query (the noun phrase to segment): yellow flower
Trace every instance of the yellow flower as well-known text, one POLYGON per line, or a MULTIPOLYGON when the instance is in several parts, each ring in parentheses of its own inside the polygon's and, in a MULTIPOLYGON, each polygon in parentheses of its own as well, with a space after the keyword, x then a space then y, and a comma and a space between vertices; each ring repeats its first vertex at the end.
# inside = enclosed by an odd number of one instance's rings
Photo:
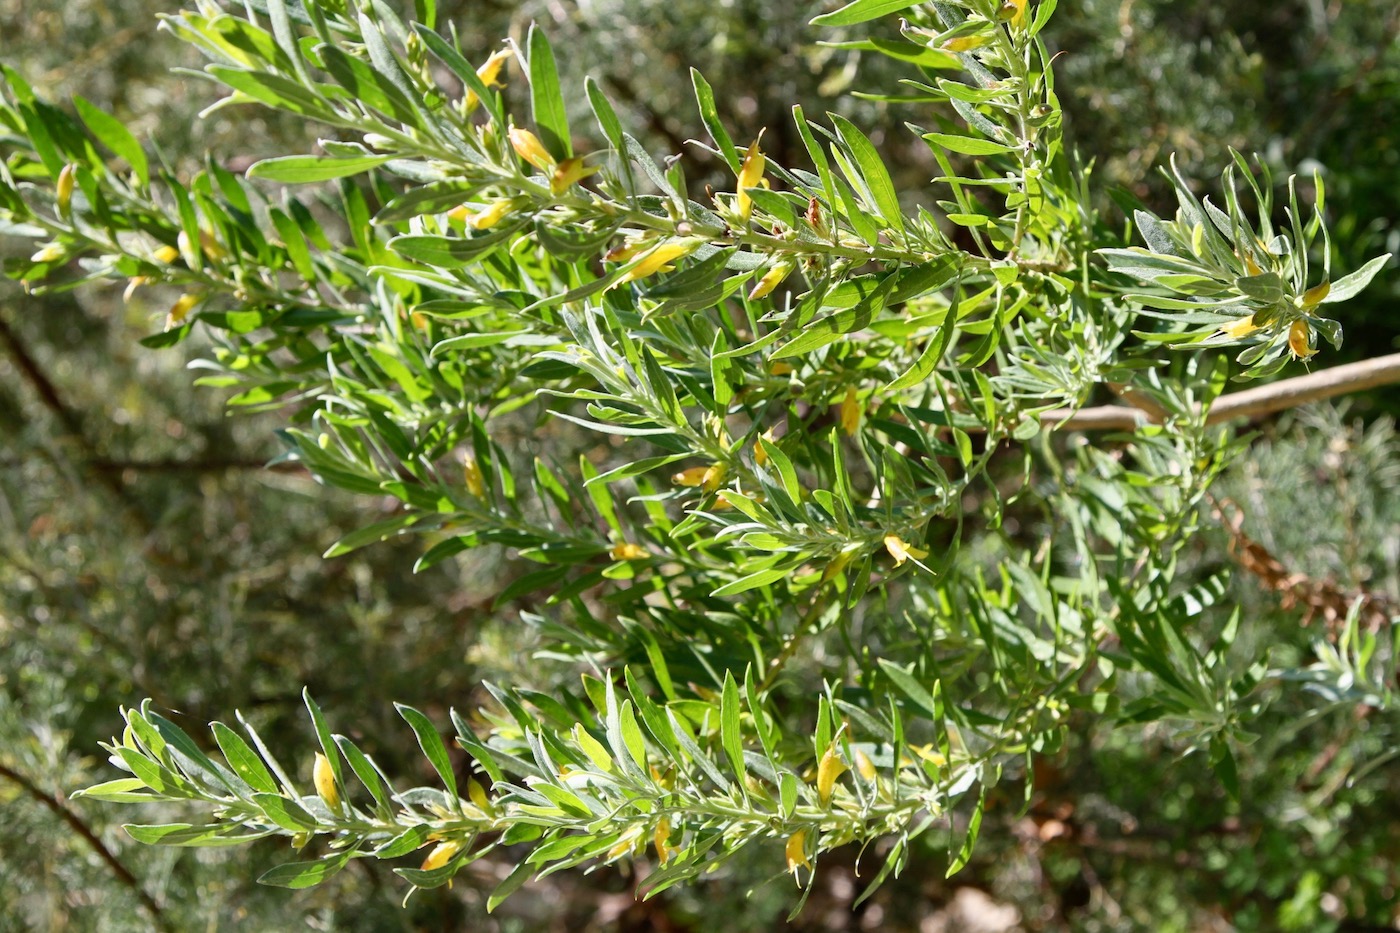
POLYGON ((1006 0, 1001 5, 998 12, 998 18, 1003 21, 1009 21, 1010 26, 1014 29, 1020 29, 1025 23, 1028 0, 1006 0))
POLYGON ((341 800, 333 769, 329 761, 323 753, 317 751, 313 768, 313 782, 320 797, 323 801, 333 812, 340 810, 341 800))
POLYGON ((792 374, 795 368, 790 364, 782 362, 774 362, 769 364, 768 371, 771 375, 779 377, 792 374))
POLYGON ((419 868, 424 871, 431 871, 443 867, 463 848, 462 841, 449 840, 438 843, 429 853, 419 868))
POLYGON ((1307 323, 1301 319, 1295 321, 1290 325, 1288 339, 1289 349, 1295 359, 1305 360, 1316 354, 1317 350, 1312 344, 1311 337, 1311 329, 1307 323))
POLYGON ((669 859, 671 852, 668 842, 671 830, 670 820, 664 816, 658 823, 654 830, 653 841, 660 864, 664 865, 669 859))
POLYGON ((609 553, 612 559, 618 561, 628 561, 645 559, 650 556, 648 551, 635 543, 627 542, 622 542, 615 545, 609 553))
POLYGON ((823 806, 828 804, 834 791, 836 780, 849 768, 837 754, 834 742, 822 756, 818 766, 816 786, 819 800, 823 806))
POLYGON ((66 217, 69 213, 75 182, 74 167, 71 163, 63 166, 56 180, 56 204, 59 214, 66 217))
POLYGON ((839 408, 839 419, 842 432, 848 436, 852 436, 856 434, 860 426, 862 410, 854 387, 849 387, 846 395, 839 408))
POLYGON ((723 483, 728 471, 727 465, 723 463, 715 463, 706 469, 702 477, 701 486, 705 492, 715 492, 723 483))
POLYGON ((480 230, 489 229, 511 214, 516 204, 513 199, 506 198, 495 200, 479 211, 473 212, 462 206, 448 213, 449 219, 461 221, 475 229, 480 230))
POLYGON ((555 160, 536 135, 527 130, 516 127, 512 127, 508 132, 508 137, 516 153, 524 160, 542 171, 551 172, 555 165, 555 160))
POLYGON ((624 243, 610 249, 603 257, 605 261, 623 263, 629 261, 641 252, 647 244, 643 241, 633 241, 629 240, 624 243))
POLYGON ((928 551, 924 549, 913 547, 898 536, 893 534, 884 536, 884 543, 888 552, 895 560, 897 566, 901 566, 910 558, 917 560, 922 559, 928 556, 928 551))
POLYGON ((167 329, 177 326, 183 322, 190 312, 199 302, 201 296, 191 293, 186 293, 176 300, 168 312, 166 324, 167 329))
POLYGON ((180 257, 180 251, 176 248, 168 245, 164 245, 153 252, 153 259, 158 262, 164 264, 170 264, 180 257))
POLYGON ((582 158, 570 158, 558 164, 551 178, 551 192, 555 195, 560 195, 582 179, 599 171, 601 166, 589 167, 585 166, 582 158))
POLYGON ((933 750, 932 744, 927 744, 922 746, 916 747, 910 744, 909 749, 920 758, 940 768, 947 764, 947 759, 940 753, 933 750))
POLYGON ((468 454, 464 459, 463 464, 464 480, 468 490, 473 496, 479 499, 484 497, 486 491, 483 473, 476 459, 468 454))
POLYGON ((488 814, 492 813, 494 809, 484 788, 475 780, 469 779, 467 782, 468 795, 470 799, 479 809, 488 814))
POLYGON ((629 853, 632 849, 641 832, 638 827, 628 831, 621 837, 617 843, 608 850, 605 858, 609 861, 620 857, 629 853))
POLYGON ((793 266, 787 262, 781 262, 772 266, 755 285, 748 295, 749 301, 755 301, 765 297, 772 293, 776 288, 792 271, 793 266))
POLYGON ((806 853, 806 830, 799 830, 790 836, 786 843, 785 854, 788 871, 795 873, 798 867, 812 868, 806 853))
POLYGON ((1227 336, 1237 339, 1250 335, 1259 329, 1251 315, 1237 320, 1221 327, 1221 332, 1227 336))
POLYGON ((48 244, 32 255, 31 261, 38 263, 47 263, 63 259, 67 253, 59 244, 48 244))
POLYGON ((741 220, 748 221, 752 210, 752 201, 746 190, 758 186, 762 181, 767 161, 760 148, 761 132, 759 137, 748 147, 738 175, 736 207, 741 220))
POLYGON ((670 263, 689 254, 698 248, 702 241, 691 238, 663 242, 652 249, 634 266, 623 275, 617 284, 643 279, 661 271, 670 270, 670 263))
POLYGON ((700 486, 704 481, 710 467, 702 466, 696 466, 681 471, 672 475, 671 482, 678 486, 693 487, 700 486))
POLYGON ((856 768, 861 777, 868 782, 873 782, 877 776, 877 770, 870 758, 862 751, 856 749, 855 754, 855 760, 856 768))
POLYGON ((1252 276, 1262 275, 1262 271, 1250 252, 1245 252, 1242 257, 1247 275, 1252 276))
MULTIPOLYGON (((477 76, 486 87, 500 87, 504 84, 499 79, 499 75, 503 65, 511 56, 511 51, 502 49, 493 53, 484 64, 479 67, 476 71, 477 76)), ((461 108, 464 115, 473 112, 480 103, 478 96, 468 88, 461 108)))
POLYGON ((1307 290, 1301 297, 1301 307, 1305 309, 1310 309, 1323 301, 1330 292, 1330 281, 1325 281, 1307 290))
POLYGON ((942 50, 954 53, 966 52, 987 45, 990 41, 990 37, 986 35, 971 35, 950 39, 941 45, 942 50))
POLYGON ((854 550, 843 550, 832 560, 827 564, 822 576, 822 582, 827 582, 842 573, 853 557, 855 552, 854 550))

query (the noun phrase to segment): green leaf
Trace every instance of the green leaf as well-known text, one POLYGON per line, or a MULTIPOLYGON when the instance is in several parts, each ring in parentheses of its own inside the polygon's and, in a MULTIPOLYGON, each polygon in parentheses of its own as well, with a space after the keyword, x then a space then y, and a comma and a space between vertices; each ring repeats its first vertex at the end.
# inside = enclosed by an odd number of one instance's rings
POLYGON ((131 166, 143 188, 149 186, 150 178, 148 161, 140 143, 121 121, 103 111, 83 98, 75 95, 73 101, 78 114, 86 126, 101 143, 131 166))
POLYGON ((955 152, 972 155, 987 155, 1004 154, 1014 151, 1011 147, 987 140, 964 136, 938 133, 924 134, 922 138, 945 149, 955 152))
POLYGON ((487 905, 488 913, 493 912, 496 907, 525 883, 533 873, 534 869, 530 863, 522 861, 492 892, 488 898, 487 905))
POLYGON ((946 351, 956 327, 960 298, 960 291, 955 291, 955 297, 948 310, 945 320, 936 337, 928 342, 920 356, 908 370, 885 387, 885 393, 909 388, 922 383, 930 376, 946 351))
POLYGON ((321 883, 339 872, 356 852, 350 850, 314 861, 285 863, 277 866, 261 875, 256 881, 260 884, 295 889, 309 888, 321 883))
POLYGON ((721 742, 740 786, 744 786, 745 770, 741 731, 741 701, 737 683, 731 672, 726 671, 721 700, 720 719, 721 742))
POLYGON ((317 820, 298 803, 290 799, 275 793, 258 793, 253 795, 253 800, 263 811, 267 818, 282 828, 294 832, 316 828, 317 820))
POLYGON ((763 570, 749 574, 713 590, 711 596, 718 597, 734 595, 767 585, 792 574, 793 568, 789 566, 784 566, 763 570))
POLYGON ((277 788, 275 780, 260 758, 240 735, 224 724, 216 721, 210 724, 216 742, 232 770, 256 791, 276 794, 277 788))
POLYGON ((101 783, 75 792, 71 795, 71 799, 88 798, 113 802, 147 802, 157 799, 153 794, 137 792, 147 787, 140 778, 123 778, 101 783))
POLYGON ((842 140, 850 150, 869 188, 879 213, 892 228, 902 232, 904 228, 904 219, 899 203, 897 191, 888 170, 874 145, 857 127, 844 117, 834 113, 829 115, 842 140))
POLYGON ((737 174, 742 166, 742 161, 732 140, 719 118, 711 86, 697 69, 691 68, 692 81, 701 118, 712 138, 720 148, 720 152, 732 171, 737 174))
POLYGON ((453 798, 457 798, 457 787, 454 773, 448 751, 437 729, 428 717, 412 707, 396 702, 395 707, 399 713, 412 728, 422 750, 437 772, 449 795, 453 798))
POLYGON ((933 719, 938 720, 943 715, 942 704, 916 678, 901 666, 886 658, 878 658, 878 663, 885 674, 900 692, 922 709, 933 719))
POLYGON ((572 157, 573 152, 565 105, 560 85, 554 53, 543 30, 533 23, 528 34, 528 64, 533 118, 540 135, 540 140, 555 158, 560 161, 572 157))
POLYGON ((391 161, 392 156, 370 156, 343 158, 307 155, 278 157, 261 160, 250 167, 247 173, 248 177, 293 184, 320 182, 359 174, 391 161))
POLYGON ((853 25, 869 21, 891 13, 898 12, 920 4, 918 0, 856 0, 835 11, 817 16, 810 20, 810 25, 823 26, 844 26, 853 25))
POLYGON ((1332 284, 1328 294, 1322 299, 1321 304, 1334 303, 1347 300, 1362 291, 1391 258, 1391 254, 1387 253, 1369 261, 1356 271, 1343 277, 1332 284))

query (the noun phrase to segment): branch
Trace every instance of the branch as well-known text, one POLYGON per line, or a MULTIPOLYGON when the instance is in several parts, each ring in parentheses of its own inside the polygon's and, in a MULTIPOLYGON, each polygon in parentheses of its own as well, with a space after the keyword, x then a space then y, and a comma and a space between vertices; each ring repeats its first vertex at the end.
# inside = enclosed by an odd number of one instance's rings
POLYGON ((110 868, 120 881, 132 891, 152 917, 160 930, 168 930, 169 926, 160 906, 149 893, 144 890, 136 877, 116 856, 78 814, 57 797, 41 789, 23 774, 0 762, 0 776, 8 779, 18 785, 31 797, 60 817, 75 832, 82 837, 110 868))
MULTIPOLYGON (((1332 368, 1221 396, 1212 404, 1207 417, 1207 423, 1216 423, 1238 417, 1253 417, 1293 408, 1315 401, 1400 382, 1400 352, 1332 368)), ((1065 430, 1132 430, 1143 423, 1161 423, 1161 414, 1136 407, 1110 405, 1084 409, 1056 409, 1041 415, 1041 422, 1065 430)))

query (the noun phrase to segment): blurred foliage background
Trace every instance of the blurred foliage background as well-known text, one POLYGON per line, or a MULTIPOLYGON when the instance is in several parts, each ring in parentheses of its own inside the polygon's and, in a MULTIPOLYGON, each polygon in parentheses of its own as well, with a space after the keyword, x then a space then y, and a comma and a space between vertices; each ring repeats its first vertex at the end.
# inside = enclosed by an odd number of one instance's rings
MULTIPOLYGON (((391 773, 430 780, 390 701, 401 700, 435 712, 476 705, 482 678, 550 685, 511 606, 493 611, 492 596, 516 571, 499 552, 412 575, 415 546, 387 543, 327 561, 319 553, 383 506, 321 489, 299 471, 262 468, 278 451, 279 414, 226 416, 218 393, 192 389, 182 350, 151 352, 137 346, 175 297, 148 289, 132 299, 84 288, 36 298, 0 281, 0 804, 0 931, 197 929, 764 930, 780 925, 793 893, 777 852, 751 855, 704 886, 636 904, 620 871, 553 877, 486 917, 491 862, 400 909, 401 885, 365 859, 327 888, 298 893, 258 888, 249 880, 284 857, 269 845, 226 851, 145 848, 129 842, 101 803, 66 801, 64 792, 111 777, 96 745, 115 728, 117 707, 151 696, 192 732, 239 709, 275 747, 306 746, 301 685, 391 773), (141 898, 161 905, 155 922, 141 898)), ((1041 771, 1029 809, 1008 798, 990 810, 975 863, 948 883, 933 850, 854 913, 856 854, 824 862, 818 893, 792 927, 801 930, 1378 930, 1400 925, 1400 771, 1395 720, 1363 712, 1309 721, 1285 698, 1274 707, 1267 771, 1240 755, 1242 803, 1229 802, 1204 761, 1177 762, 1155 742, 1085 728, 1041 771)), ((1046 38, 1063 53, 1057 68, 1073 146, 1093 161, 1101 194, 1116 186, 1167 212, 1171 190, 1154 169, 1175 151, 1189 176, 1215 178, 1231 147, 1260 152, 1279 176, 1323 170, 1339 269, 1400 245, 1400 12, 1392 0, 1086 0, 1062 5, 1046 38)), ((834 4, 796 0, 441 0, 477 61, 536 19, 548 28, 572 87, 596 74, 655 153, 685 152, 703 172, 687 66, 704 71, 737 140, 759 133, 780 163, 802 165, 788 110, 840 110, 865 127, 900 172, 898 187, 918 199, 935 169, 902 122, 935 119, 906 106, 862 99, 860 91, 890 92, 901 73, 888 59, 826 46, 805 21, 834 4)), ((1226 480, 1219 528, 1201 566, 1244 552, 1244 534, 1284 568, 1349 598, 1364 591, 1400 602, 1400 456, 1393 423, 1400 397, 1392 389, 1256 426, 1260 435, 1226 480)), ((224 110, 201 122, 213 92, 175 67, 198 67, 194 53, 154 28, 163 0, 0 1, 0 57, 53 100, 77 93, 123 118, 175 164, 194 164, 208 150, 236 170, 260 156, 311 145, 315 128, 256 109, 224 110)), ((1241 559, 1232 594, 1279 653, 1306 660, 1327 620, 1255 562, 1241 559)), ((1357 359, 1394 350, 1400 279, 1392 270, 1349 306, 1347 355, 1357 359)))

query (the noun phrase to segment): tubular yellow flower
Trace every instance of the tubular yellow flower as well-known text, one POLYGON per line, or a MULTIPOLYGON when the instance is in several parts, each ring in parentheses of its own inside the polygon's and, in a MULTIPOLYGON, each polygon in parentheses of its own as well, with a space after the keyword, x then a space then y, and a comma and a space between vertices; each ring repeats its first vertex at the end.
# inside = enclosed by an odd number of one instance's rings
POLYGON ((827 564, 822 576, 822 582, 827 582, 841 574, 850 562, 855 552, 854 550, 843 550, 832 560, 827 564))
POLYGON ((176 300, 168 312, 166 325, 167 329, 177 326, 183 322, 190 312, 200 300, 200 296, 192 293, 186 293, 176 300))
POLYGON ((1227 336, 1237 339, 1247 336, 1260 329, 1254 322, 1252 315, 1240 319, 1227 325, 1221 326, 1221 332, 1227 336))
POLYGON ((774 362, 769 364, 768 371, 772 376, 783 376, 792 374, 795 371, 793 365, 783 362, 774 362))
POLYGON ((1009 25, 1014 29, 1018 29, 1025 25, 1026 13, 1029 0, 1006 0, 1001 5, 998 11, 998 20, 1009 21, 1009 25))
POLYGON ((779 262, 770 268, 755 285, 748 295, 749 301, 755 301, 765 297, 772 293, 781 282, 791 273, 793 266, 787 262, 779 262))
POLYGON ((477 461, 473 456, 467 455, 464 459, 463 464, 464 480, 468 490, 473 496, 479 499, 484 497, 486 491, 483 473, 477 461))
POLYGON ((728 471, 727 465, 723 463, 716 463, 707 468, 702 477, 701 486, 705 492, 715 492, 723 483, 728 471))
POLYGON ((329 761, 323 753, 317 751, 313 768, 313 782, 322 801, 333 811, 339 811, 341 803, 341 799, 337 786, 333 769, 329 761))
POLYGON ((671 481, 675 486, 694 487, 699 486, 703 483, 710 468, 702 466, 688 468, 672 475, 671 481))
POLYGON ((944 51, 955 53, 966 52, 987 45, 990 41, 990 37, 985 35, 974 35, 954 38, 943 43, 941 47, 944 51))
POLYGON ((738 174, 736 209, 742 220, 747 221, 752 211, 752 201, 746 190, 761 185, 766 165, 766 159, 760 148, 761 134, 748 148, 738 174))
MULTIPOLYGON (((505 83, 499 80, 499 74, 504 64, 511 56, 511 51, 502 48, 493 53, 484 64, 479 67, 476 71, 477 76, 487 88, 500 87, 505 83)), ((481 101, 473 90, 467 89, 462 106, 463 115, 469 114, 474 111, 481 101)))
POLYGON ((551 178, 551 192, 555 195, 560 195, 582 179, 599 171, 601 166, 587 167, 582 158, 570 158, 558 164, 551 178))
POLYGON ((922 559, 928 556, 928 551, 924 549, 913 547, 896 535, 890 534, 884 537, 884 543, 888 552, 895 560, 897 566, 901 566, 910 558, 917 560, 922 559))
POLYGON ((842 432, 848 436, 853 436, 858 432, 861 422, 862 408, 860 404, 854 387, 849 387, 846 395, 839 408, 839 419, 842 432))
POLYGON ((530 131, 513 126, 508 132, 508 137, 516 153, 524 160, 542 171, 553 172, 555 161, 538 137, 530 131))
POLYGON ((785 854, 788 871, 794 873, 800 867, 811 869, 811 865, 806 853, 806 830, 798 830, 788 838, 785 848, 785 854))
POLYGON ((465 218, 465 223, 478 230, 484 230, 493 227, 512 212, 514 208, 514 201, 510 199, 501 199, 491 203, 485 208, 465 218))
POLYGON ((671 830, 671 825, 668 818, 663 817, 658 823, 654 830, 653 841, 659 863, 663 865, 668 861, 671 851, 668 842, 671 830))
POLYGON ((180 251, 176 248, 168 245, 164 245, 154 251, 153 256, 154 260, 163 264, 171 264, 180 257, 180 251))
POLYGON ((1246 272, 1250 276, 1256 276, 1262 274, 1262 271, 1250 252, 1244 252, 1242 257, 1246 272))
POLYGON ((613 860, 629 853, 632 849, 640 834, 640 829, 633 829, 626 832, 614 846, 607 851, 606 860, 613 860))
POLYGON ((468 796, 472 803, 485 813, 490 814, 494 809, 484 788, 475 780, 469 779, 467 783, 468 796))
POLYGON ((839 757, 834 744, 829 747, 820 760, 818 767, 816 786, 819 799, 823 806, 828 804, 834 791, 836 780, 849 768, 839 757))
POLYGON ((689 238, 664 242, 651 249, 639 262, 623 275, 617 284, 643 279, 661 271, 668 271, 670 263, 687 255, 696 250, 702 242, 697 239, 689 238))
POLYGON ((862 751, 856 749, 855 754, 855 759, 856 769, 863 779, 869 782, 873 782, 877 776, 877 770, 870 758, 862 751))
POLYGON ((46 263, 63 259, 67 253, 59 244, 48 244, 31 256, 31 261, 38 263, 46 263))
POLYGON ((463 848, 462 841, 449 840, 438 843, 429 853, 419 868, 424 871, 430 871, 443 867, 463 848))
POLYGON ((650 556, 648 551, 635 543, 627 542, 622 542, 615 545, 609 552, 612 559, 618 561, 628 561, 645 559, 650 556))
POLYGON ((1295 359, 1305 360, 1316 354, 1317 350, 1312 344, 1311 337, 1311 328, 1304 320, 1296 320, 1290 325, 1288 341, 1290 351, 1295 359))
POLYGON ((1305 309, 1310 309, 1320 303, 1327 297, 1330 292, 1330 281, 1325 281, 1307 290, 1301 297, 1301 307, 1305 309))
POLYGON ((56 180, 56 204, 59 214, 66 217, 70 213, 71 199, 75 186, 74 167, 71 163, 63 166, 56 180))

